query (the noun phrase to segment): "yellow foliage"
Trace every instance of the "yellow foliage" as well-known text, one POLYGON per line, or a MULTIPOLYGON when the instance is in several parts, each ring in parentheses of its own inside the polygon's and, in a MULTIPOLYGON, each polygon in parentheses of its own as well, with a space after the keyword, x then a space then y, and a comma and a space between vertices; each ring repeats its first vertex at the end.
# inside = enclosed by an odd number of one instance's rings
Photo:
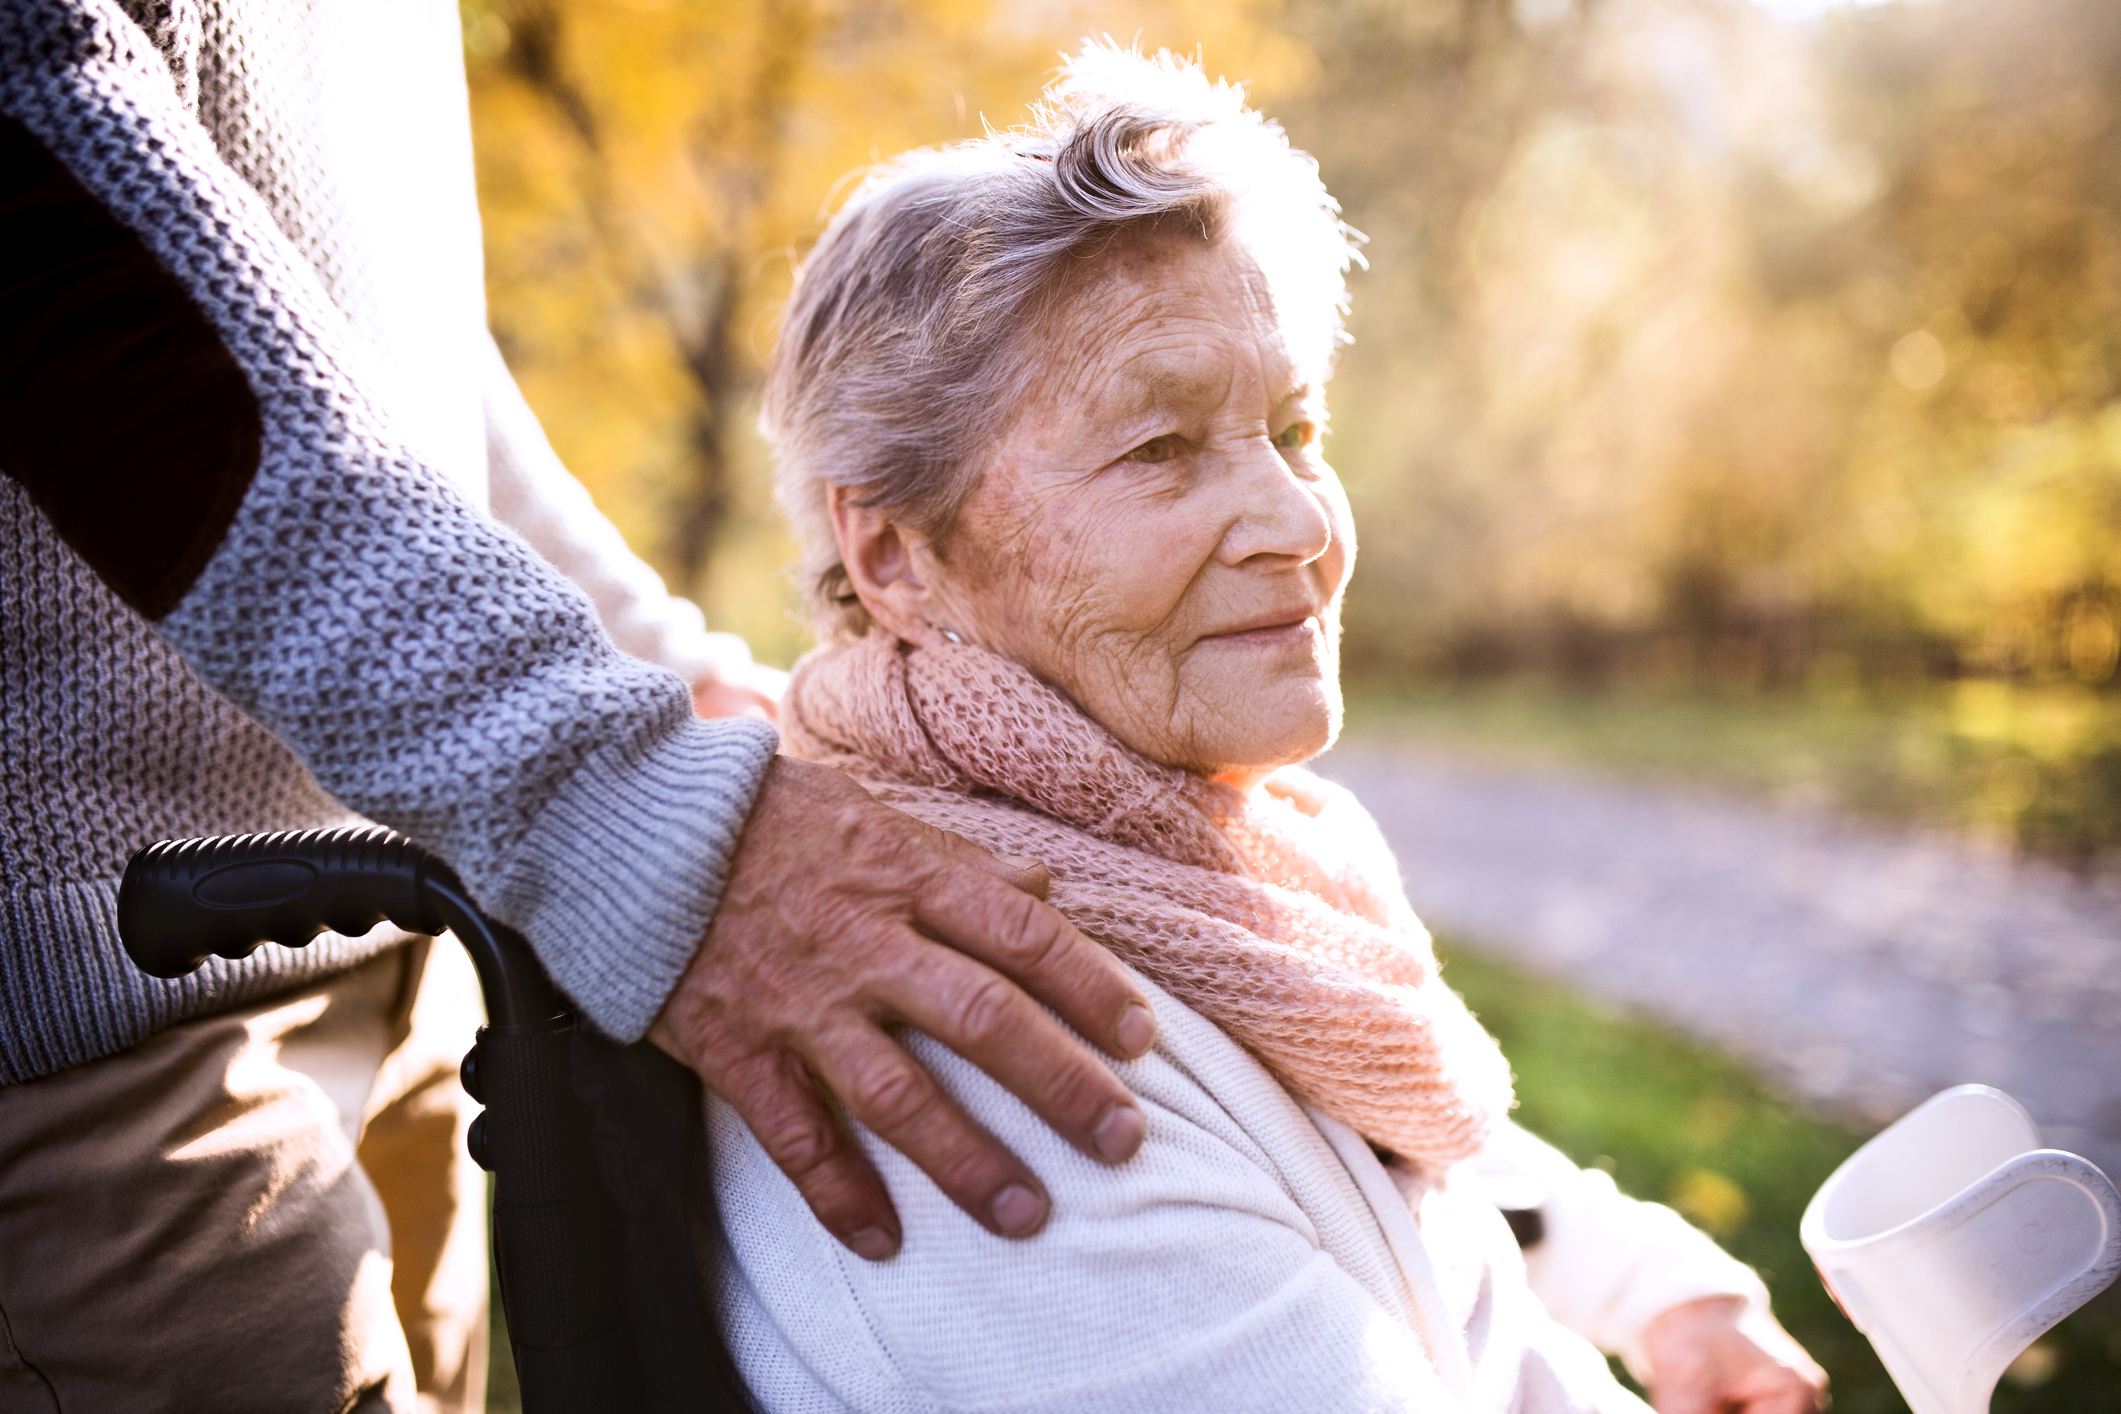
POLYGON ((1750 1213, 1750 1201, 1737 1183, 1724 1175, 1711 1170, 1696 1168, 1681 1173, 1674 1182, 1670 1200, 1673 1208, 1711 1233, 1729 1235, 1743 1228, 1750 1213))
MULTIPOLYGON (((2108 174, 2121 162, 2121 53, 2099 22, 2106 0, 1864 7, 1800 29, 1743 0, 1144 0, 464 0, 493 325, 557 447, 635 544, 715 618, 784 660, 806 641, 770 571, 787 559, 753 422, 755 386, 794 267, 850 173, 897 152, 1013 123, 1062 52, 1093 32, 1202 54, 1211 71, 1239 78, 1311 153, 1371 246, 1335 393, 1331 453, 1354 498, 1365 545, 1349 608, 1353 668, 1450 675, 1457 659, 1628 648, 1641 674, 1801 681, 1821 651, 1870 669, 1871 654, 2010 680, 2110 683, 2121 648, 2121 216, 2108 174)), ((2029 752, 2077 736, 2008 728, 2029 752)))
POLYGON ((1101 30, 1204 53, 1273 91, 1298 91, 1318 81, 1317 60, 1302 43, 1271 28, 1272 3, 1020 4, 980 0, 465 0, 464 19, 487 250, 490 315, 499 340, 559 451, 633 543, 718 622, 749 635, 765 657, 787 660, 806 643, 777 572, 790 556, 767 500, 767 459, 753 429, 756 384, 798 253, 814 238, 850 174, 908 148, 962 139, 1017 122, 1063 51, 1101 30))

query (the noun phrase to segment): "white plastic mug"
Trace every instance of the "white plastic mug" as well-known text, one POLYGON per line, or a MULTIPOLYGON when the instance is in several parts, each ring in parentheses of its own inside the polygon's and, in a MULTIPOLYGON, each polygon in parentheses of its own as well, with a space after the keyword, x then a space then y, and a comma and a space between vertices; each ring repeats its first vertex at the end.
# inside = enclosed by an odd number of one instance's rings
POLYGON ((1873 1138, 1838 1168, 1811 1200, 1801 1222, 1801 1240, 1842 1309, 1871 1342, 1915 1414, 1984 1414, 2001 1374, 2031 1343, 2121 1275, 2121 1199, 2103 1171, 2077 1155, 2040 1147, 2039 1132, 2027 1112, 2008 1095, 1986 1086, 1964 1085, 1940 1093, 1873 1138))

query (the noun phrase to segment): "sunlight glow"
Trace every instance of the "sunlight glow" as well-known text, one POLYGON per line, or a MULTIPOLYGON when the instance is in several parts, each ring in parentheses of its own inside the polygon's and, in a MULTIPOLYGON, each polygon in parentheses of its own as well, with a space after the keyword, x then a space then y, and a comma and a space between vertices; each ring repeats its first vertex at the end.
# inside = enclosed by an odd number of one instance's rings
POLYGON ((1875 5, 1897 2, 1895 0, 1751 0, 1756 7, 1781 20, 1799 22, 1815 18, 1830 11, 1847 8, 1868 8, 1875 5))

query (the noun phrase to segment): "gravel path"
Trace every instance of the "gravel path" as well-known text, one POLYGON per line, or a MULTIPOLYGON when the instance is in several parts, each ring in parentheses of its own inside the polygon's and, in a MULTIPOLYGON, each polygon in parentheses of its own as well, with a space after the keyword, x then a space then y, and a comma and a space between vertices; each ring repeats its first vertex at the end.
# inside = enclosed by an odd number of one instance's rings
POLYGON ((1944 837, 1893 832, 1723 795, 1516 769, 1359 744, 1339 748, 1319 763, 1322 772, 1357 791, 1396 848, 1414 905, 1437 931, 1467 939, 1614 1001, 1655 1014, 1749 1059, 1782 1084, 1830 1109, 1879 1125, 1946 1085, 1977 1080, 2010 1091, 2035 1115, 2049 1144, 2078 1152, 2121 1176, 2121 880, 2082 880, 2063 869, 1944 837))

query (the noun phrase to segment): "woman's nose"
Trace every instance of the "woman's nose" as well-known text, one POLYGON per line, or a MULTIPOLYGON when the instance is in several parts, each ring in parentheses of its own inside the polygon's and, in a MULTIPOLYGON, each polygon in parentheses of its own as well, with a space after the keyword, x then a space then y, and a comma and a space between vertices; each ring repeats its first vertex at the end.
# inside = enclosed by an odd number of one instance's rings
POLYGON ((1280 452, 1264 436, 1247 439, 1232 468, 1230 489, 1232 516, 1220 547, 1220 559, 1233 566, 1265 556, 1305 565, 1323 556, 1333 542, 1331 521, 1312 483, 1296 475, 1280 452))

